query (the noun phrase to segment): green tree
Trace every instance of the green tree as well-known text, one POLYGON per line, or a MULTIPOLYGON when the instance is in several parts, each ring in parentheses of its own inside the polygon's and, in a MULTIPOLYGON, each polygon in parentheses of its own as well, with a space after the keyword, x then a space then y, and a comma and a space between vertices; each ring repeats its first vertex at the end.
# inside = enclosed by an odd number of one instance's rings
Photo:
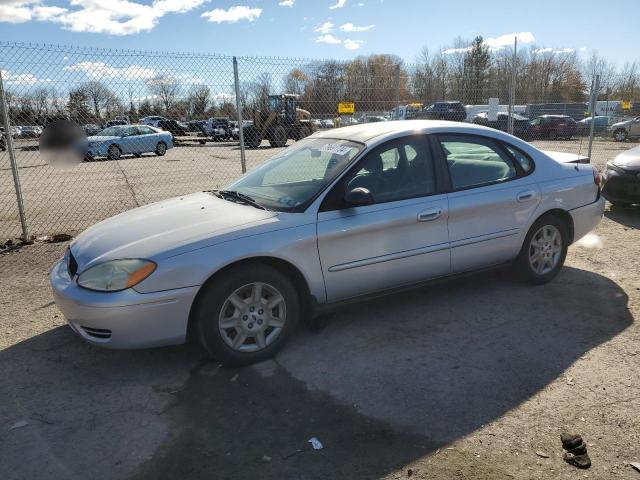
POLYGON ((491 65, 491 55, 488 46, 484 44, 482 36, 477 36, 473 41, 464 59, 464 79, 463 81, 465 93, 465 97, 463 101, 467 103, 478 104, 486 102, 486 98, 487 82, 489 77, 491 65))

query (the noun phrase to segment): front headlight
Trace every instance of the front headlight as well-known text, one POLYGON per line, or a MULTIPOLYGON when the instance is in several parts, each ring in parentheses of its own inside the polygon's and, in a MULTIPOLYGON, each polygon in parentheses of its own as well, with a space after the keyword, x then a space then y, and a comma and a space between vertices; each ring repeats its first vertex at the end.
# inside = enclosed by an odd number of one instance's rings
POLYGON ((108 292, 118 291, 133 287, 145 279, 155 271, 157 265, 152 261, 140 259, 125 259, 123 260, 114 260, 99 264, 92 267, 80 274, 77 281, 79 286, 92 290, 108 292))
POLYGON ((626 173, 623 169, 617 166, 611 162, 610 161, 606 163, 607 170, 611 170, 616 172, 619 173, 626 173))

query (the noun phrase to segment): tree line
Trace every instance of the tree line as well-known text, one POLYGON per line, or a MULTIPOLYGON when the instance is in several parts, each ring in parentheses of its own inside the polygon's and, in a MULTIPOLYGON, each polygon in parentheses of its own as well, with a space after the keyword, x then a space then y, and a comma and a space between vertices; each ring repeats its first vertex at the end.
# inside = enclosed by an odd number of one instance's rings
MULTIPOLYGON (((425 47, 413 64, 407 64, 399 56, 384 54, 361 56, 349 61, 324 60, 301 64, 277 74, 265 72, 240 85, 240 100, 244 118, 250 118, 254 109, 268 109, 269 94, 290 93, 299 95, 299 104, 316 116, 335 115, 338 101, 355 101, 357 111, 390 111, 398 102, 428 104, 443 100, 457 100, 467 104, 486 104, 490 97, 498 97, 501 103, 507 103, 514 66, 513 50, 509 48, 490 49, 481 36, 469 41, 457 38, 452 47, 433 53, 425 47)), ((92 80, 73 86, 63 95, 54 88, 43 86, 19 95, 7 90, 7 100, 15 124, 41 123, 42 118, 64 115, 83 123, 100 123, 118 116, 126 116, 133 121, 148 115, 159 115, 179 119, 205 119, 216 115, 236 119, 235 97, 216 98, 206 83, 185 85, 178 77, 167 74, 151 79, 118 82, 119 91, 115 91, 102 81, 92 80), (138 96, 142 84, 146 95, 138 96)), ((585 60, 575 52, 530 46, 519 49, 515 62, 515 104, 563 102, 585 102, 588 98, 592 79, 596 74, 600 76, 599 100, 640 100, 640 65, 636 62, 628 62, 619 69, 594 53, 585 60)))

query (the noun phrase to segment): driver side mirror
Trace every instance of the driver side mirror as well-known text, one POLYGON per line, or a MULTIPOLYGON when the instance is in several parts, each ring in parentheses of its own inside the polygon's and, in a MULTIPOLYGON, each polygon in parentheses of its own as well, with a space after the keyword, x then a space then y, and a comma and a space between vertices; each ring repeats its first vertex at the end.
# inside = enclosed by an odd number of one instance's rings
POLYGON ((374 198, 370 191, 366 188, 362 187, 356 187, 346 193, 344 197, 344 201, 348 207, 354 207, 370 205, 374 203, 374 198))

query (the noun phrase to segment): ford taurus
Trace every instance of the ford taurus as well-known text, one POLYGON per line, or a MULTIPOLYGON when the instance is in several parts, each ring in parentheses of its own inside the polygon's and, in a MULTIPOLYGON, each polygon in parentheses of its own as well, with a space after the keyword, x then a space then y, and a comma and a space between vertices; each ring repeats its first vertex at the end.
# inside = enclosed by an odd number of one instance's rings
POLYGON ((468 271, 511 263, 522 278, 535 285, 551 281, 562 268, 568 246, 594 228, 602 217, 604 205, 599 186, 599 175, 591 166, 573 162, 570 155, 541 151, 514 136, 486 127, 443 121, 415 120, 366 124, 319 132, 292 145, 224 189, 196 193, 144 206, 100 222, 77 237, 49 274, 56 302, 73 330, 91 344, 114 348, 132 348, 179 344, 193 333, 213 357, 229 364, 247 364, 272 356, 286 341, 301 318, 341 302, 468 271))

